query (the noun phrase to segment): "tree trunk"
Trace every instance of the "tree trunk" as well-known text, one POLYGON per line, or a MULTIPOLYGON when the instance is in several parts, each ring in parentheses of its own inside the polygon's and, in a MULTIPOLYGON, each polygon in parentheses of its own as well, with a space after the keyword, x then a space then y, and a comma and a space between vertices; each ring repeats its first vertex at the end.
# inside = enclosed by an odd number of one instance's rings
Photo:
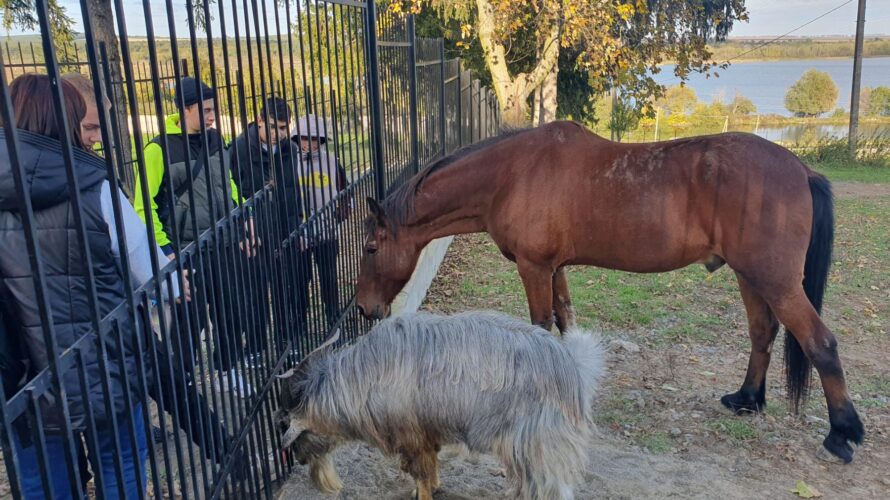
POLYGON ((555 120, 557 112, 557 95, 558 65, 554 65, 553 69, 547 76, 539 90, 538 95, 540 95, 539 116, 539 122, 536 124, 541 125, 555 120))
POLYGON ((558 62, 560 29, 558 25, 550 26, 542 46, 541 54, 534 69, 528 73, 520 73, 511 77, 506 60, 506 48, 494 39, 495 23, 494 13, 490 0, 476 0, 478 19, 478 34, 492 78, 492 85, 501 107, 502 121, 505 125, 515 127, 527 126, 530 120, 528 100, 532 94, 543 82, 558 62))
MULTIPOLYGON (((118 127, 118 132, 113 138, 105 138, 105 155, 114 155, 114 147, 118 148, 124 163, 118 166, 118 175, 128 196, 133 194, 134 177, 131 162, 133 158, 129 118, 122 68, 121 55, 115 28, 112 5, 110 0, 88 0, 91 16, 91 22, 98 56, 100 43, 106 46, 108 61, 100 61, 100 71, 103 64, 108 64, 111 81, 110 85, 112 92, 107 97, 111 100, 112 108, 118 127)), ((106 81, 105 90, 110 86, 106 81)), ((135 122, 139 117, 133 117, 135 122)), ((92 75, 93 79, 98 76, 92 75)))

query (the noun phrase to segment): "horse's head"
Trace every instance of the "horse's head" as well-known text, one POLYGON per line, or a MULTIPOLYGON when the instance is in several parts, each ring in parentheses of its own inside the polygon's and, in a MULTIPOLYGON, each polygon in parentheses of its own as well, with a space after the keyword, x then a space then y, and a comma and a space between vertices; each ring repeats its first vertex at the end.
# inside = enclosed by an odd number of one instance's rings
POLYGON ((418 245, 404 234, 398 234, 383 208, 373 198, 367 198, 371 214, 364 220, 366 234, 356 291, 356 303, 361 313, 368 319, 381 319, 388 315, 391 303, 409 280, 416 264, 421 250, 418 245))

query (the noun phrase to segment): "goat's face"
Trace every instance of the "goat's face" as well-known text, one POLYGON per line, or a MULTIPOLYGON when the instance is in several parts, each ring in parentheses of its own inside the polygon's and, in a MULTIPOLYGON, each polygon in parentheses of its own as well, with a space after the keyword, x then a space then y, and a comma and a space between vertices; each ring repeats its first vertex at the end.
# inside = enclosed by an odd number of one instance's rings
POLYGON ((279 409, 275 415, 275 423, 281 436, 281 449, 288 449, 293 445, 299 435, 300 421, 305 410, 305 382, 311 371, 312 364, 322 357, 327 350, 331 348, 339 338, 339 328, 329 335, 327 339, 317 348, 308 355, 297 366, 278 376, 281 381, 281 389, 279 395, 279 409))

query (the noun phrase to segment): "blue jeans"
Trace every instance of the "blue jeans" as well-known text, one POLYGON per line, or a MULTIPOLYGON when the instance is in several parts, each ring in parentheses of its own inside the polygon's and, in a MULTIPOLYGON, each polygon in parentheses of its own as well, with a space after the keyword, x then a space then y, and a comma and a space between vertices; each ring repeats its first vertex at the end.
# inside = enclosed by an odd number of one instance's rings
MULTIPOLYGON (((143 497, 145 492, 145 462, 147 458, 147 446, 141 404, 137 404, 132 413, 136 434, 136 442, 137 450, 133 451, 130 440, 130 426, 121 415, 118 419, 119 428, 118 439, 121 453, 126 499, 134 499, 143 497), (138 473, 144 490, 140 493, 137 480, 138 473)), ((23 498, 28 499, 44 499, 43 481, 35 444, 23 449, 14 432, 14 446, 18 459, 23 498)), ((46 450, 50 476, 54 494, 56 499, 71 499, 71 487, 67 472, 64 437, 56 435, 46 435, 46 450)), ((100 428, 97 433, 99 449, 99 458, 91 457, 90 463, 95 469, 97 460, 105 483, 105 499, 119 499, 118 480, 115 470, 115 451, 114 434, 112 430, 100 428)), ((75 435, 75 446, 82 446, 79 435, 75 435)))

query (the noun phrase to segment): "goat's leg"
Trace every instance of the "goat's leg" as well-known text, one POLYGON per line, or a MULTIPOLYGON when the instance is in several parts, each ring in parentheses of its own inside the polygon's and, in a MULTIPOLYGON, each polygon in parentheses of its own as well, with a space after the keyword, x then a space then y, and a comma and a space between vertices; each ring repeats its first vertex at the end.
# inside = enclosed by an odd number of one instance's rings
POLYGON ((416 483, 415 498, 418 500, 432 500, 432 494, 434 489, 438 487, 438 472, 437 455, 434 450, 430 449, 411 453, 402 452, 402 469, 413 477, 416 483))

